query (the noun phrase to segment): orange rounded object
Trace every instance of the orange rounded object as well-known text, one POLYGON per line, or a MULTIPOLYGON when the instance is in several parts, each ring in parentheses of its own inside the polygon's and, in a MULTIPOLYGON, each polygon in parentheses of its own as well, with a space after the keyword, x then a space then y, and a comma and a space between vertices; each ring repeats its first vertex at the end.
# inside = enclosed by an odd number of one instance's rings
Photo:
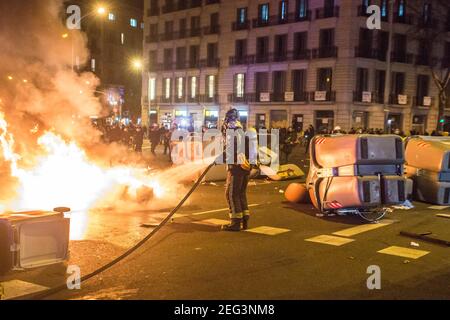
POLYGON ((293 203, 306 202, 308 196, 308 192, 305 185, 297 183, 291 183, 287 188, 285 192, 285 197, 288 201, 293 203))

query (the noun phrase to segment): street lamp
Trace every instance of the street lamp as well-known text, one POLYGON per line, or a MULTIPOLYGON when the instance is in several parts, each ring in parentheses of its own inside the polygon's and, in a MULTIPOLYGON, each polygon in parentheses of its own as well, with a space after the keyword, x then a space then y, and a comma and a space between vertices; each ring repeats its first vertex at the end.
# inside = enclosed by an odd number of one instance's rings
POLYGON ((141 60, 137 58, 136 58, 132 60, 131 64, 132 68, 136 71, 141 71, 143 67, 143 64, 141 60))

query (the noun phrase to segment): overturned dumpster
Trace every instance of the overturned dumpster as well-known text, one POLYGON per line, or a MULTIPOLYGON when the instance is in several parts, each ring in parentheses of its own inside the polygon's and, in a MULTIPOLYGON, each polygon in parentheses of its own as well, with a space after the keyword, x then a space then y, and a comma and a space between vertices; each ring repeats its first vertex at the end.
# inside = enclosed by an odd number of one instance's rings
POLYGON ((414 180, 414 193, 416 200, 422 201, 439 205, 450 205, 450 137, 413 137, 407 140, 405 155, 407 175, 414 180))
POLYGON ((400 137, 393 135, 378 136, 374 135, 328 135, 314 137, 310 145, 311 167, 307 181, 307 186, 313 205, 323 213, 352 214, 357 214, 369 221, 375 221, 380 219, 385 215, 387 206, 403 203, 407 198, 408 181, 404 174, 404 152, 403 143, 400 137))

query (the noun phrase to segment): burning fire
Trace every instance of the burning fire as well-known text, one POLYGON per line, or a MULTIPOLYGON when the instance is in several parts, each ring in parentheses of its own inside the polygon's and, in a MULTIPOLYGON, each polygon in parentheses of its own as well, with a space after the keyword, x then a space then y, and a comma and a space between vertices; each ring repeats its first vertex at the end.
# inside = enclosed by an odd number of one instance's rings
POLYGON ((1 153, 6 161, 10 163, 11 175, 18 180, 19 185, 16 199, 12 199, 11 203, 6 204, 4 210, 49 210, 58 206, 66 206, 74 210, 87 210, 97 205, 106 198, 127 190, 130 195, 136 195, 137 190, 143 187, 152 189, 155 197, 159 198, 163 196, 164 190, 155 179, 146 175, 146 171, 124 166, 119 167, 105 168, 91 162, 84 151, 73 141, 67 142, 60 136, 52 132, 45 132, 38 140, 38 144, 43 153, 35 159, 35 165, 30 169, 21 168, 20 163, 22 157, 14 152, 14 136, 8 132, 8 125, 3 114, 0 111, 0 141, 1 153))

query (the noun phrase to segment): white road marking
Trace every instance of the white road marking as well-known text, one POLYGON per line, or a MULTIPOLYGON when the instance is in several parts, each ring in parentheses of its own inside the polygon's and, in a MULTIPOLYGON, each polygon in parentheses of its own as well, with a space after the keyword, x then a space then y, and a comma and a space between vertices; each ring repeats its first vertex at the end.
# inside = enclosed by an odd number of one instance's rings
POLYGON ((208 220, 204 220, 193 222, 194 224, 209 225, 220 226, 229 224, 229 221, 225 220, 217 219, 206 219, 208 220))
POLYGON ((442 210, 450 208, 450 206, 431 206, 429 207, 428 208, 428 209, 437 210, 442 210))
POLYGON ((321 235, 308 239, 305 240, 305 241, 335 246, 341 246, 349 243, 355 241, 354 239, 351 239, 334 236, 326 235, 321 235))
POLYGON ((414 259, 418 259, 430 253, 429 251, 420 250, 401 247, 396 246, 392 246, 379 251, 377 252, 379 253, 401 257, 405 258, 414 259))
POLYGON ((390 220, 383 220, 378 223, 362 225, 346 229, 336 232, 333 233, 333 235, 345 237, 349 237, 373 230, 393 224, 396 221, 390 220))
MULTIPOLYGON (((224 212, 228 212, 229 210, 229 208, 221 208, 223 209, 218 209, 206 211, 194 213, 184 214, 177 214, 173 217, 178 218, 179 218, 191 216, 197 216, 211 213, 224 212)), ((256 207, 262 205, 260 204, 250 204, 249 207, 250 208, 256 207)))
POLYGON ((3 300, 7 300, 21 297, 30 295, 50 289, 47 287, 43 286, 32 283, 19 280, 10 280, 12 281, 1 282, 0 285, 3 289, 4 293, 3 300))
POLYGON ((246 230, 246 232, 260 234, 273 236, 278 235, 292 231, 288 229, 287 229, 264 226, 260 226, 262 227, 253 228, 248 230, 246 230))

